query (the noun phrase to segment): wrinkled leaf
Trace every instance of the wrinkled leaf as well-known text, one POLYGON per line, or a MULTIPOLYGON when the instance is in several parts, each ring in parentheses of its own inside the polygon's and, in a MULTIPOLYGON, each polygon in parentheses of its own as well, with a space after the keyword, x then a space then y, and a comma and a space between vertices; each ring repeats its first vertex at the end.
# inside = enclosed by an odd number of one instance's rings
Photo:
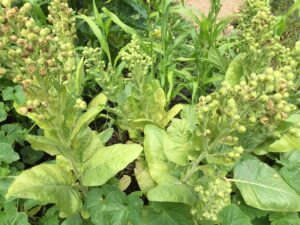
POLYGON ((16 197, 21 198, 32 199, 43 202, 50 203, 55 203, 61 212, 61 217, 73 215, 78 212, 81 208, 82 204, 80 194, 76 189, 71 186, 75 183, 75 179, 71 173, 63 168, 57 165, 53 164, 41 164, 30 169, 23 171, 20 175, 15 178, 15 180, 9 188, 5 198, 16 197))

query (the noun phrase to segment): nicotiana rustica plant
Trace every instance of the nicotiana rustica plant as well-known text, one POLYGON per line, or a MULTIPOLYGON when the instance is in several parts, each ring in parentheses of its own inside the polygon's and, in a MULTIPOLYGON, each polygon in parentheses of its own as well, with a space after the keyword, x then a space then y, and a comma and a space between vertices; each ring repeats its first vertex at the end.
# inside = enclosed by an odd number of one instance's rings
POLYGON ((88 191, 88 187, 102 185, 124 168, 140 154, 142 147, 136 144, 118 144, 107 147, 103 146, 106 142, 102 134, 92 130, 88 125, 105 106, 107 99, 105 95, 101 94, 92 99, 88 105, 80 97, 82 90, 82 61, 78 62, 74 47, 75 29, 73 13, 65 1, 56 0, 50 3, 48 20, 51 25, 42 28, 38 26, 35 20, 26 16, 32 5, 28 3, 21 8, 10 8, 4 4, 1 8, 1 70, 4 76, 21 85, 26 95, 26 103, 15 103, 15 108, 19 113, 32 119, 43 131, 42 136, 28 135, 27 139, 34 149, 43 151, 55 157, 52 162, 40 164, 22 172, 11 185, 6 195, 7 199, 14 197, 33 199, 45 203, 55 203, 59 210, 61 217, 70 217, 83 210, 82 205, 88 191))

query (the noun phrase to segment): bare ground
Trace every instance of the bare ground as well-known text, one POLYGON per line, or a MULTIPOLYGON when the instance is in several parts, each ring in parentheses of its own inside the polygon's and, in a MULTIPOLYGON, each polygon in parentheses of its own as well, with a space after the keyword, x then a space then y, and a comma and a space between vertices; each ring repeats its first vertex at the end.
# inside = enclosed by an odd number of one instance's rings
MULTIPOLYGON (((236 13, 240 11, 240 9, 243 5, 245 0, 221 0, 222 7, 221 8, 219 15, 219 17, 226 17, 234 13, 236 13)), ((206 14, 209 12, 210 6, 210 0, 185 0, 185 4, 198 11, 198 10, 203 13, 206 14)))

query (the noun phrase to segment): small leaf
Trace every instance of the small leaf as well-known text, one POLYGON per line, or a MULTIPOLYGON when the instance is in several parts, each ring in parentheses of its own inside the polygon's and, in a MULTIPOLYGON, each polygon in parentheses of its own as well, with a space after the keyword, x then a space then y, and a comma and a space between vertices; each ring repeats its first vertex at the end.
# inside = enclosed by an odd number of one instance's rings
POLYGON ((163 203, 151 202, 150 207, 147 211, 145 224, 150 225, 192 225, 193 221, 190 213, 190 209, 187 205, 183 204, 175 203, 163 203))
POLYGON ((242 212, 237 205, 233 204, 231 204, 223 208, 219 215, 222 225, 251 225, 251 223, 249 217, 242 212))
POLYGON ((287 212, 300 211, 300 197, 295 190, 292 189, 281 177, 274 169, 258 160, 246 160, 238 164, 237 164, 234 170, 234 180, 244 199, 247 204, 253 207, 264 210, 287 212))
POLYGON ((84 163, 83 173, 82 176, 82 181, 83 185, 88 186, 97 186, 101 185, 105 183, 134 160, 138 157, 142 150, 142 146, 135 144, 116 144, 108 147, 104 147, 100 149, 95 153, 93 157, 92 157, 84 163))
POLYGON ((16 153, 10 144, 4 143, 0 143, 0 162, 4 162, 9 164, 18 160, 19 158, 19 157, 18 153, 16 153))
POLYGON ((25 103, 26 101, 26 97, 24 92, 21 86, 16 86, 12 87, 8 87, 3 90, 2 91, 2 97, 4 101, 12 100, 13 101, 20 105, 25 103))

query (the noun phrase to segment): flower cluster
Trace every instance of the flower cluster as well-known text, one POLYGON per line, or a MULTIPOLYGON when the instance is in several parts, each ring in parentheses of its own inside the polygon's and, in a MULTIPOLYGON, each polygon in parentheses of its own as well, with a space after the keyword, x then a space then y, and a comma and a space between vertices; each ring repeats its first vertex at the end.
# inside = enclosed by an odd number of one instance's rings
POLYGON ((204 221, 208 220, 213 221, 217 221, 219 212, 223 209, 222 208, 229 204, 230 204, 231 200, 230 195, 232 191, 231 187, 231 183, 222 179, 218 178, 209 183, 207 188, 201 185, 197 186, 194 188, 195 192, 199 195, 200 199, 196 207, 191 210, 191 213, 196 217, 198 221, 204 221))
POLYGON ((289 92, 293 91, 295 86, 293 81, 295 77, 290 66, 286 66, 281 69, 275 71, 271 68, 269 68, 261 75, 251 74, 251 78, 248 82, 242 81, 237 85, 231 86, 225 82, 223 82, 222 86, 218 92, 215 92, 205 97, 201 97, 198 104, 199 110, 199 118, 201 121, 214 120, 220 123, 225 123, 236 130, 240 133, 244 133, 249 125, 259 123, 265 125, 270 125, 279 120, 285 120, 290 112, 296 109, 296 107, 288 102, 289 92))
POLYGON ((241 37, 238 46, 240 46, 242 52, 246 52, 248 56, 248 60, 251 61, 250 65, 256 65, 254 69, 259 69, 260 66, 265 66, 273 61, 275 66, 280 65, 280 66, 285 65, 294 66, 296 62, 292 59, 292 50, 284 46, 280 42, 280 37, 276 35, 276 28, 278 19, 272 14, 270 6, 267 5, 264 0, 247 0, 247 7, 245 7, 244 15, 239 24, 239 28, 241 37))
POLYGON ((53 0, 49 7, 48 21, 54 25, 47 25, 42 27, 32 18, 28 16, 32 8, 31 3, 26 3, 20 8, 0 7, 0 76, 4 76, 16 83, 21 85, 26 94, 27 103, 19 107, 19 112, 23 114, 34 113, 40 120, 45 118, 51 111, 52 107, 57 107, 55 102, 51 102, 60 93, 60 88, 57 89, 58 85, 65 85, 66 89, 71 88, 70 83, 72 78, 72 74, 75 70, 75 46, 74 48, 75 21, 73 17, 73 11, 69 9, 65 0, 53 0))
POLYGON ((134 35, 131 42, 126 46, 126 50, 121 52, 120 51, 121 58, 123 62, 126 62, 127 66, 127 67, 131 73, 127 75, 131 78, 131 74, 138 73, 142 73, 142 75, 146 75, 148 73, 148 69, 151 65, 152 61, 151 62, 151 57, 144 53, 140 46, 138 38, 134 35))

